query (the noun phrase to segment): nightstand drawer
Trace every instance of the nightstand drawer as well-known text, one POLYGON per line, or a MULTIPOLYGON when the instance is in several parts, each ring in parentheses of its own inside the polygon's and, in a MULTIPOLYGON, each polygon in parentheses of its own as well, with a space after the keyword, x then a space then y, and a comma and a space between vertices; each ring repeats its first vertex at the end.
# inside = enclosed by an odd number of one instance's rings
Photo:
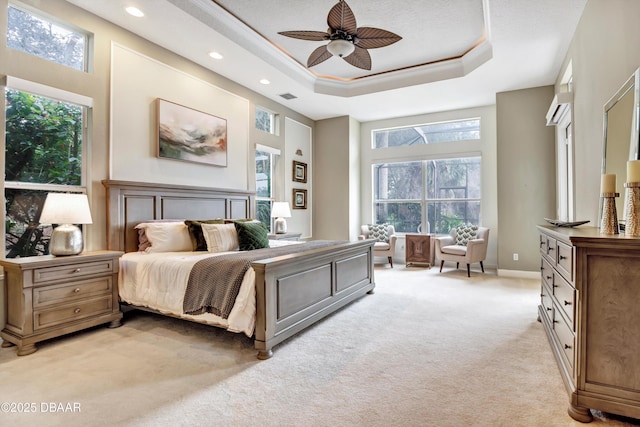
POLYGON ((111 312, 112 308, 113 299, 111 295, 106 296, 76 303, 77 304, 69 304, 49 309, 34 311, 34 330, 46 328, 65 323, 71 322, 89 317, 111 312))
POLYGON ((33 304, 34 308, 41 307, 63 302, 68 302, 86 298, 112 294, 112 277, 108 277, 98 278, 93 280, 77 281, 71 284, 65 284, 46 286, 47 287, 34 288, 33 299, 33 304))
POLYGON ((113 271, 113 260, 111 259, 101 261, 71 264, 64 266, 59 266, 33 269, 33 283, 40 283, 50 281, 69 279, 73 279, 84 276, 103 273, 109 273, 113 271))

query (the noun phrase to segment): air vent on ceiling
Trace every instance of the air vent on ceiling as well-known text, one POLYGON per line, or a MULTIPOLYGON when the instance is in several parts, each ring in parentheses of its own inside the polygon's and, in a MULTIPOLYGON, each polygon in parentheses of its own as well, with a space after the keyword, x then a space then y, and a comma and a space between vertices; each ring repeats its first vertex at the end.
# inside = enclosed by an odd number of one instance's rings
POLYGON ((565 112, 569 107, 573 100, 573 96, 572 92, 562 92, 555 95, 547 113, 546 117, 547 121, 547 126, 556 126, 565 113, 565 112))
POLYGON ((283 93, 285 94, 280 94, 280 96, 287 100, 295 99, 298 97, 290 93, 283 93))

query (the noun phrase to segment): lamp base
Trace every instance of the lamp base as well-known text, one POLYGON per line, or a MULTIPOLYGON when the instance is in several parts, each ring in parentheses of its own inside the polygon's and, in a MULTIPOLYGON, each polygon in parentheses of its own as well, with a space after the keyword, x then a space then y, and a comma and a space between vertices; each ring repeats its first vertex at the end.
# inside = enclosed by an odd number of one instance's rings
POLYGON ((277 218, 274 222, 275 229, 275 233, 278 234, 285 234, 287 231, 287 226, 286 222, 284 218, 277 218))
POLYGON ((77 226, 70 224, 62 224, 53 229, 49 245, 49 251, 51 255, 58 256, 78 255, 83 249, 83 243, 82 232, 77 226))

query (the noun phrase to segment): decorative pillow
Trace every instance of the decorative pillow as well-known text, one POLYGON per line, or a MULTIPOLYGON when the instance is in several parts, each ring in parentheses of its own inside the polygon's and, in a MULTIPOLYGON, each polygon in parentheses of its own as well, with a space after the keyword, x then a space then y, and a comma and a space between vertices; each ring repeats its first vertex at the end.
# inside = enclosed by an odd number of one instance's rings
POLYGON ((192 240, 193 250, 198 251, 208 251, 207 243, 203 234, 201 224, 224 224, 224 219, 211 219, 209 220, 185 220, 184 222, 188 228, 188 230, 192 240))
POLYGON ((390 225, 385 223, 386 224, 368 224, 369 233, 369 237, 378 241, 388 243, 389 241, 388 226, 390 225))
POLYGON ((255 222, 233 222, 238 235, 239 249, 243 251, 265 248, 269 248, 268 230, 264 223, 257 221, 255 222))
POLYGON ((203 234, 203 238, 205 239, 207 248, 209 252, 219 252, 234 251, 239 249, 238 234, 234 225, 235 224, 215 224, 201 223, 201 230, 203 234))
POLYGON ((136 226, 138 233, 138 251, 145 251, 151 244, 148 239, 146 235, 146 229, 144 224, 149 223, 164 223, 171 222, 175 223, 178 222, 182 222, 182 220, 174 219, 161 219, 157 220, 149 220, 144 223, 137 224, 141 227, 136 226))
POLYGON ((187 227, 181 220, 180 222, 162 222, 140 223, 135 228, 139 230, 144 228, 145 234, 145 238, 150 245, 143 250, 148 253, 188 251, 192 251, 193 249, 190 236, 187 227))
POLYGON ((473 240, 477 237, 478 225, 464 224, 456 228, 456 245, 466 246, 469 240, 473 240))

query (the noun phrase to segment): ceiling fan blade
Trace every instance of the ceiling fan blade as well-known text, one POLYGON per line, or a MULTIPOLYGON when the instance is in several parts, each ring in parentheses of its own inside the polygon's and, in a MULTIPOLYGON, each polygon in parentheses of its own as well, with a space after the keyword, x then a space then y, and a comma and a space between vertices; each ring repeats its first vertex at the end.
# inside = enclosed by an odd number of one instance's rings
POLYGON ((371 70, 371 58, 369 53, 367 50, 357 46, 355 46, 354 52, 348 56, 342 58, 350 64, 356 67, 367 70, 371 70))
POLYGON ((357 29, 355 44, 360 47, 365 49, 378 48, 390 45, 402 39, 402 37, 389 31, 377 28, 369 27, 362 27, 357 29))
POLYGON ((327 49, 326 45, 319 47, 312 52, 308 59, 307 67, 311 67, 319 64, 325 61, 333 56, 327 49))
POLYGON ((337 4, 332 7, 328 14, 327 23, 332 30, 341 30, 352 35, 356 33, 357 29, 356 19, 351 9, 344 0, 340 0, 337 4))
POLYGON ((298 39, 314 41, 323 41, 329 39, 329 34, 325 32, 315 31, 285 31, 283 32, 278 32, 278 34, 289 37, 298 39))

